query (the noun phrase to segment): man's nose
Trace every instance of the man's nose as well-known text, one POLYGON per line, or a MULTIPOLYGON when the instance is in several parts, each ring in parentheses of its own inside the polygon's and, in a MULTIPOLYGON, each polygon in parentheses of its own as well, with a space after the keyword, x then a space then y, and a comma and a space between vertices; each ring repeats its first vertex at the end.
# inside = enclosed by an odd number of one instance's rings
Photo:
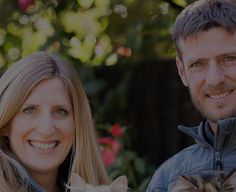
POLYGON ((223 69, 216 63, 210 63, 208 69, 206 76, 206 83, 211 86, 216 86, 222 83, 225 79, 225 75, 223 69))
POLYGON ((45 136, 52 136, 55 132, 55 130, 54 121, 50 114, 44 114, 38 119, 37 126, 37 131, 41 134, 45 136))

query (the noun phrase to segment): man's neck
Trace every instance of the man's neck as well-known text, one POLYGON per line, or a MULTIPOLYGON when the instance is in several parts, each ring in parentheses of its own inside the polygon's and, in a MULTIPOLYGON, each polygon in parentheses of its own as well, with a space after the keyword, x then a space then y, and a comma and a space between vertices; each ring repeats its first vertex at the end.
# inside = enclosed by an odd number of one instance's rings
POLYGON ((218 123, 214 121, 208 121, 211 128, 214 133, 215 135, 217 130, 218 124, 218 123))

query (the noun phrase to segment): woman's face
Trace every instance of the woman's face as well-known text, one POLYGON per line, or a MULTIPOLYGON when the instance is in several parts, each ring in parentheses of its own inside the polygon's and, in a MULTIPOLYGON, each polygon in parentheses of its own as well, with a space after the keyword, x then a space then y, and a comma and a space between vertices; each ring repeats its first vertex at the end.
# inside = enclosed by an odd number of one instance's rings
POLYGON ((34 87, 21 108, 11 122, 9 132, 9 140, 10 146, 13 152, 32 175, 40 173, 52 173, 56 174, 59 166, 65 159, 71 149, 74 138, 75 128, 72 107, 68 93, 62 80, 58 78, 51 78, 42 81, 34 87))

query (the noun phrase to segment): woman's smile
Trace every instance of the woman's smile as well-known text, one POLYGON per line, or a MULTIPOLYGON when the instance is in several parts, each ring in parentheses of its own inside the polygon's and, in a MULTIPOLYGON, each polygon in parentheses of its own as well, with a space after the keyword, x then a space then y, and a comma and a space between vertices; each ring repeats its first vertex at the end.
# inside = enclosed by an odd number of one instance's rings
POLYGON ((37 149, 37 151, 45 153, 52 153, 56 147, 60 144, 60 141, 54 140, 56 141, 44 141, 32 140, 28 140, 28 144, 35 149, 37 149))

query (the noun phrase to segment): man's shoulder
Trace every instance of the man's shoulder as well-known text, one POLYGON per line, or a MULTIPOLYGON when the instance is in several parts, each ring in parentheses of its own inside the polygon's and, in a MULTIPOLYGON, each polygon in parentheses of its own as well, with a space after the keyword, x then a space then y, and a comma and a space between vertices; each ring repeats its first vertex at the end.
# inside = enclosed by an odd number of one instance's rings
POLYGON ((176 179, 181 173, 186 172, 189 170, 197 168, 198 164, 199 164, 203 165, 200 163, 207 163, 209 162, 203 160, 205 156, 206 157, 209 157, 208 150, 203 147, 199 144, 194 144, 190 146, 185 148, 168 159, 163 163, 160 166, 155 172, 149 185, 147 192, 151 192, 158 191, 158 192, 167 191, 168 185, 168 184, 176 179))

